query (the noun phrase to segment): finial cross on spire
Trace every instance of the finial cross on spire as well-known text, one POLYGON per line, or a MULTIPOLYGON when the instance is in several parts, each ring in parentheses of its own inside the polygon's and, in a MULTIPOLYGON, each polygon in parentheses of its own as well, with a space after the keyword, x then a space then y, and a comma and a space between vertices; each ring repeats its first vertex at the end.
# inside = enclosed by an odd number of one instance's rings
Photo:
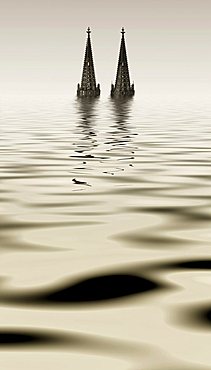
POLYGON ((125 33, 124 28, 123 26, 121 32, 123 36, 125 33))
POLYGON ((89 36, 91 32, 90 27, 88 27, 86 32, 88 33, 88 37, 89 36))

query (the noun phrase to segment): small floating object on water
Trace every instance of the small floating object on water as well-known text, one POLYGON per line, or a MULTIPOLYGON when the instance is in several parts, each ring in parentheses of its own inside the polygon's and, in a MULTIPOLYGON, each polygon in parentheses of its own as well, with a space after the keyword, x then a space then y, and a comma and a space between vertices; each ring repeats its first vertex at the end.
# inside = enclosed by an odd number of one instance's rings
MULTIPOLYGON (((89 154, 88 155, 80 156, 69 156, 72 158, 95 158, 93 155, 89 154)), ((79 152, 78 151, 78 153, 79 153, 79 152)))
POLYGON ((119 158, 118 161, 123 160, 127 160, 134 159, 134 157, 122 157, 124 158, 119 158))
POLYGON ((93 155, 89 154, 84 157, 88 158, 95 158, 93 155))
POLYGON ((74 182, 74 184, 81 185, 92 186, 86 182, 82 181, 80 181, 74 178, 73 180, 72 178, 72 182, 74 182))
POLYGON ((80 155, 81 156, 77 155, 69 156, 71 158, 76 158, 91 159, 108 159, 108 157, 99 157, 89 154, 87 155, 82 156, 80 155))
POLYGON ((103 173, 107 174, 114 175, 114 173, 105 171, 103 173))

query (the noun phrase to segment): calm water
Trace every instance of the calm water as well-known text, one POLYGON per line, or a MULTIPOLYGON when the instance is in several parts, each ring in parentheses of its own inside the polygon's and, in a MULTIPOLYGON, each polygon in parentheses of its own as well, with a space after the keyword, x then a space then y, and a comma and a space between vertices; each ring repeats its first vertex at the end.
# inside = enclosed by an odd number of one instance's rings
POLYGON ((116 103, 107 99, 83 102, 65 99, 46 101, 2 100, 0 114, 1 166, 0 199, 1 239, 0 280, 0 303, 1 307, 0 324, 0 370, 86 369, 109 370, 191 370, 210 369, 211 363, 211 311, 210 276, 211 260, 210 248, 211 240, 211 110, 205 105, 140 101, 136 98, 132 101, 116 103))

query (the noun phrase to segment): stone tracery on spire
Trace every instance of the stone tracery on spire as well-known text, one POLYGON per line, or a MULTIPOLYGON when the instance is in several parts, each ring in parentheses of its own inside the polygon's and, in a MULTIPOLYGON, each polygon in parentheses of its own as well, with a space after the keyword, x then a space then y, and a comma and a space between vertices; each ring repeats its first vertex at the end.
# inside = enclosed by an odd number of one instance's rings
POLYGON ((80 97, 95 97, 100 95, 100 84, 96 85, 95 73, 92 52, 90 33, 91 33, 90 27, 88 27, 86 33, 87 31, 88 36, 87 38, 85 54, 83 68, 82 75, 81 84, 78 84, 77 92, 77 96, 80 97))
POLYGON ((135 92, 134 89, 134 84, 131 85, 130 82, 129 69, 128 65, 126 48, 124 35, 125 33, 124 27, 122 27, 121 33, 122 35, 120 47, 119 58, 118 62, 116 78, 115 85, 111 84, 111 96, 114 97, 126 97, 133 96, 135 92))

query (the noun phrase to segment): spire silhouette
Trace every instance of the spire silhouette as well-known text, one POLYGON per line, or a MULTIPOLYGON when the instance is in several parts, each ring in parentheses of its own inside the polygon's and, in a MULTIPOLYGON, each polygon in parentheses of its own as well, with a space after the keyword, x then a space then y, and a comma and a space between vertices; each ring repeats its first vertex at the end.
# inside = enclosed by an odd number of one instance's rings
POLYGON ((80 97, 95 97, 100 95, 100 84, 96 85, 94 66, 92 53, 91 40, 90 35, 91 31, 89 27, 88 27, 87 31, 86 31, 88 35, 87 40, 85 54, 83 69, 82 75, 81 84, 82 85, 78 84, 77 89, 77 96, 80 97))
POLYGON ((134 89, 134 84, 130 85, 129 67, 128 69, 127 55, 125 41, 125 36, 124 38, 125 31, 123 27, 121 31, 122 36, 121 41, 119 56, 117 71, 115 85, 115 87, 112 83, 111 88, 111 97, 126 97, 133 96, 135 92, 134 89))

